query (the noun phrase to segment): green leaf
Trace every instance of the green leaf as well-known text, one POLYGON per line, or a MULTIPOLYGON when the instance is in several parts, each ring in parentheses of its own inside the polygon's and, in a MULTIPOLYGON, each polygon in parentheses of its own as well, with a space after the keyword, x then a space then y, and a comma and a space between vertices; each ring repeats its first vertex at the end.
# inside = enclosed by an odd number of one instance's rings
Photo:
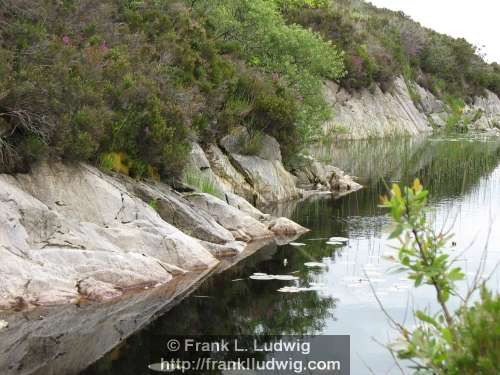
POLYGON ((398 225, 391 234, 390 233, 389 239, 393 239, 399 237, 403 231, 403 227, 402 225, 398 225))
POLYGON ((456 281, 464 279, 465 276, 459 267, 455 268, 449 272, 448 277, 451 281, 456 281))
POLYGON ((422 283, 424 274, 421 273, 417 275, 415 281, 415 287, 419 287, 422 283))
POLYGON ((418 319, 431 325, 437 328, 439 328, 439 325, 436 320, 422 312, 423 311, 418 310, 415 314, 418 319))
POLYGON ((451 345, 453 342, 453 337, 450 330, 447 328, 443 328, 441 331, 443 337, 447 343, 451 345))

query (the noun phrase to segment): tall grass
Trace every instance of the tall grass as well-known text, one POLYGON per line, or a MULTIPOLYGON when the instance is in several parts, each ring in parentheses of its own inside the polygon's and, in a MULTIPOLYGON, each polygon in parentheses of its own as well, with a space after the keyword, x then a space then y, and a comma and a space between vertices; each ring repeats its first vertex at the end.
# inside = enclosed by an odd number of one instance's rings
POLYGON ((212 195, 220 199, 224 199, 224 193, 219 187, 213 177, 197 169, 193 168, 186 168, 182 179, 183 183, 191 187, 200 192, 207 193, 212 195))

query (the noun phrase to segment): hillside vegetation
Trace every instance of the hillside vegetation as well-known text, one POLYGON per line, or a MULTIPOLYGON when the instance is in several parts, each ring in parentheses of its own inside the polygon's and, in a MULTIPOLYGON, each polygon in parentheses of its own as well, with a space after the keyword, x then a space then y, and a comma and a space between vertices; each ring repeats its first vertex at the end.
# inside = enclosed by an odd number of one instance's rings
POLYGON ((488 89, 500 96, 500 64, 486 64, 479 50, 464 39, 455 39, 425 28, 402 13, 378 8, 362 0, 335 0, 322 2, 323 6, 315 9, 310 7, 300 9, 286 7, 285 16, 288 22, 295 23, 319 32, 324 38, 332 41, 345 52, 345 61, 347 73, 341 80, 342 86, 352 89, 369 87, 374 83, 380 84, 383 89, 388 89, 394 76, 399 75, 404 76, 407 80, 416 82, 440 97, 452 96, 467 101, 484 93, 484 89, 488 89))
POLYGON ((424 29, 403 15, 377 9, 358 1, 294 0, 29 0, 0 0, 0 172, 27 171, 33 162, 44 156, 86 161, 136 177, 175 178, 182 173, 192 141, 214 142, 238 125, 246 126, 257 144, 262 132, 274 135, 282 145, 285 160, 289 160, 306 144, 316 138, 322 123, 332 115, 322 95, 322 81, 326 79, 338 81, 347 88, 354 89, 379 83, 388 90, 393 77, 399 74, 418 82, 442 97, 451 96, 465 100, 481 93, 485 87, 500 94, 500 73, 498 65, 486 65, 467 42, 446 37, 424 29))

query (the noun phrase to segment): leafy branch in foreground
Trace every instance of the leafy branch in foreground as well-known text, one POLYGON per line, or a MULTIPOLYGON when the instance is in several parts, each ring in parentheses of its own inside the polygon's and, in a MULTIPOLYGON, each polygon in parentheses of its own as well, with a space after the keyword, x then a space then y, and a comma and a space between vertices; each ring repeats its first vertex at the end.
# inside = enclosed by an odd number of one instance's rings
POLYGON ((500 374, 500 300, 498 295, 489 291, 484 283, 479 286, 476 282, 455 312, 450 307, 450 296, 460 297, 456 283, 466 277, 461 269, 455 266, 445 249, 452 236, 446 233, 437 233, 426 215, 428 193, 417 178, 411 187, 400 188, 396 183, 392 187, 390 197, 383 197, 381 206, 390 210, 390 214, 396 226, 389 238, 399 240, 399 256, 400 270, 408 273, 408 277, 415 281, 415 288, 427 283, 434 289, 439 311, 433 315, 423 311, 415 311, 417 327, 411 330, 396 322, 389 317, 401 333, 405 348, 396 351, 393 347, 388 348, 400 359, 411 360, 417 374, 500 374), (481 289, 480 298, 472 307, 468 303, 470 295, 481 289))

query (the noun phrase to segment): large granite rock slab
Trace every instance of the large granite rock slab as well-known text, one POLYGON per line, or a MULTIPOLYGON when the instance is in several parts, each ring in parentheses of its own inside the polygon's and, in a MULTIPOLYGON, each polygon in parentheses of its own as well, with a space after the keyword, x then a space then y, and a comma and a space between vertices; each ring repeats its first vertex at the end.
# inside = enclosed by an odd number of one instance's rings
POLYGON ((181 195, 163 183, 151 181, 147 182, 139 182, 126 179, 128 188, 144 201, 150 203, 163 220, 169 223, 189 235, 201 240, 218 244, 223 244, 234 241, 234 238, 230 232, 215 221, 213 217, 208 213, 199 210, 195 207, 181 195))
MULTIPOLYGON (((325 85, 325 97, 332 107, 335 116, 323 126, 325 134, 339 137, 355 139, 362 139, 374 137, 384 137, 400 135, 414 135, 432 130, 429 124, 426 113, 420 111, 413 101, 408 88, 403 78, 399 77, 394 81, 393 89, 384 93, 377 85, 372 91, 365 89, 350 94, 331 81, 325 85)), ((438 109, 441 105, 427 94, 424 98, 424 107, 428 110, 438 109)), ((418 90, 422 92, 422 87, 418 90)))
POLYGON ((256 193, 255 205, 266 205, 277 202, 295 199, 302 196, 302 191, 296 187, 296 178, 284 168, 283 164, 278 160, 269 160, 263 159, 257 156, 248 156, 236 154, 231 154, 231 157, 234 162, 251 183, 256 193))
POLYGON ((258 239, 273 237, 273 233, 262 223, 251 216, 219 199, 211 195, 203 193, 186 194, 186 199, 193 203, 199 209, 210 213, 218 223, 230 231, 236 239, 247 242, 258 239))
POLYGON ((499 134, 500 136, 500 99, 497 95, 490 91, 486 89, 486 95, 481 97, 476 97, 472 110, 477 112, 480 115, 476 122, 472 125, 474 129, 487 132, 499 134))
POLYGON ((82 165, 40 164, 28 175, 0 175, 0 249, 1 253, 0 272, 0 308, 72 302, 84 292, 95 298, 106 298, 127 289, 145 285, 169 282, 172 275, 185 270, 198 271, 212 268, 219 262, 198 240, 187 235, 163 220, 153 208, 129 192, 123 184, 91 167, 82 165))
POLYGON ((223 191, 233 193, 246 199, 247 201, 255 203, 256 193, 250 181, 246 180, 244 175, 238 171, 229 159, 229 158, 216 144, 209 144, 205 151, 208 160, 209 160, 214 179, 214 180, 218 182, 223 191))

